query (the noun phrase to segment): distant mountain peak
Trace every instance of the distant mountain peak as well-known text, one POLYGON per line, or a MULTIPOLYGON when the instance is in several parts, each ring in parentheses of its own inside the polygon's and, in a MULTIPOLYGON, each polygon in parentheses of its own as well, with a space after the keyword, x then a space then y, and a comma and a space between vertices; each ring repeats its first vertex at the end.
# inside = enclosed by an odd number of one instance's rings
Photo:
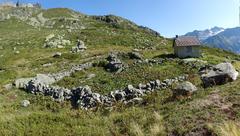
POLYGON ((188 32, 190 33, 185 34, 185 36, 194 36, 198 38, 199 40, 203 41, 207 39, 212 36, 217 35, 219 33, 224 31, 225 30, 224 28, 215 26, 215 27, 209 29, 201 30, 195 30, 192 32, 188 32))

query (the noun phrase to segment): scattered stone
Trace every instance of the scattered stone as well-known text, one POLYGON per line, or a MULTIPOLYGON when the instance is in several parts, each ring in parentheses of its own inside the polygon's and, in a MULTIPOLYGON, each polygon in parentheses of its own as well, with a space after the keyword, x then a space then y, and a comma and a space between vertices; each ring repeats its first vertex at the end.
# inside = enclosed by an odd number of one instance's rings
POLYGON ((173 92, 173 97, 185 96, 189 96, 196 91, 197 91, 197 87, 195 86, 190 82, 187 81, 179 84, 178 84, 176 88, 172 90, 173 92))
POLYGON ((25 100, 21 101, 21 106, 24 107, 28 107, 30 105, 30 101, 28 100, 25 100))
POLYGON ((54 53, 53 56, 54 58, 58 58, 62 56, 62 53, 58 52, 54 53))
POLYGON ((201 77, 201 78, 203 82, 204 87, 210 87, 216 85, 220 85, 224 84, 228 82, 231 82, 237 79, 239 73, 237 72, 231 63, 221 63, 217 65, 212 67, 208 67, 202 68, 200 69, 201 77))

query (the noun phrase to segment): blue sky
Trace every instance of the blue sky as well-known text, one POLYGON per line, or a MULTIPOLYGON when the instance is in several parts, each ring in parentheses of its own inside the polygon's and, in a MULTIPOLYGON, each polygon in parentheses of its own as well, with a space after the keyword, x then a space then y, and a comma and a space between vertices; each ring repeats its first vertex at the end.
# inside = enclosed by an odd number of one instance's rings
MULTIPOLYGON (((216 26, 227 28, 234 27, 238 26, 239 7, 238 0, 19 0, 22 2, 37 2, 41 3, 44 8, 65 7, 73 9, 89 15, 99 15, 112 14, 124 17, 131 20, 140 25, 147 26, 161 33, 162 36, 171 37, 177 34, 180 35, 193 30, 198 29, 204 29, 216 26)), ((6 0, 0 0, 1 2, 6 0)))

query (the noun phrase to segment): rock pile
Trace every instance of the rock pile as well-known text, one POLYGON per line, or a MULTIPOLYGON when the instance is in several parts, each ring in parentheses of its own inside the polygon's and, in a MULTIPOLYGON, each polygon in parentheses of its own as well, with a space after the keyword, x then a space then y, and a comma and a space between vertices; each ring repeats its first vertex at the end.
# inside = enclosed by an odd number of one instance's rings
POLYGON ((187 76, 181 76, 171 79, 167 79, 162 82, 160 80, 150 81, 149 83, 145 84, 139 84, 139 85, 135 87, 132 85, 128 85, 125 89, 112 91, 108 94, 106 95, 102 95, 97 93, 93 93, 90 88, 89 86, 74 88, 76 89, 72 89, 72 101, 79 107, 83 109, 89 109, 94 108, 99 105, 103 105, 108 107, 112 106, 117 102, 121 102, 125 104, 134 104, 138 103, 142 100, 141 97, 160 89, 164 89, 170 86, 175 82, 182 81, 186 80, 187 76))
POLYGON ((74 53, 81 52, 86 50, 88 48, 86 47, 84 42, 80 40, 78 40, 77 45, 76 47, 72 47, 72 51, 71 49, 72 53, 74 53))
POLYGON ((121 72, 123 70, 124 66, 124 64, 120 61, 122 60, 118 59, 117 55, 112 53, 107 57, 108 64, 105 66, 106 70, 107 70, 111 72, 121 72))
POLYGON ((113 91, 106 95, 102 95, 97 93, 93 93, 89 86, 79 87, 71 89, 64 88, 56 86, 50 86, 55 82, 61 79, 65 76, 67 76, 72 72, 78 70, 82 70, 88 68, 92 66, 91 64, 86 64, 82 65, 73 67, 70 71, 63 73, 52 74, 50 75, 38 74, 36 77, 32 78, 19 79, 15 81, 15 87, 26 90, 30 93, 37 94, 42 94, 47 96, 51 96, 55 101, 61 102, 67 100, 72 101, 73 105, 80 108, 85 109, 91 109, 96 107, 99 105, 108 106, 108 107, 112 106, 117 102, 121 102, 125 104, 132 104, 139 103, 142 99, 141 97, 145 95, 153 92, 157 89, 164 89, 179 81, 183 81, 186 80, 187 76, 181 76, 171 79, 167 79, 161 82, 160 80, 151 81, 146 84, 140 84, 136 87, 129 85, 123 90, 117 90, 113 91))
MULTIPOLYGON (((96 107, 99 105, 110 107, 119 102, 126 104, 132 104, 141 103, 142 97, 157 90, 165 89, 169 87, 174 83, 181 82, 187 79, 187 75, 176 77, 171 79, 167 79, 162 81, 158 80, 151 81, 145 84, 139 84, 138 86, 128 85, 126 88, 113 91, 106 95, 102 95, 98 93, 94 93, 89 86, 82 86, 75 88, 70 89, 56 86, 52 86, 52 84, 58 81, 67 76, 70 76, 72 73, 86 69, 87 69, 93 66, 93 63, 87 63, 85 64, 73 66, 70 70, 57 73, 53 74, 38 74, 36 77, 30 78, 17 79, 15 82, 15 86, 18 88, 23 89, 30 93, 35 94, 41 94, 47 96, 51 96, 53 100, 60 102, 66 101, 67 100, 72 101, 72 105, 83 109, 91 109, 96 107)), ((112 62, 112 61, 116 62, 116 56, 111 54, 107 59, 108 61, 112 62)))
POLYGON ((71 41, 69 40, 64 39, 64 36, 59 35, 55 36, 54 34, 51 34, 47 36, 45 40, 44 47, 47 48, 64 48, 66 46, 71 44, 71 41))
POLYGON ((202 81, 203 81, 204 87, 210 87, 216 85, 220 85, 224 84, 228 82, 231 82, 237 79, 239 73, 238 73, 232 65, 231 63, 221 63, 215 66, 212 66, 204 67, 200 69, 200 73, 202 81))

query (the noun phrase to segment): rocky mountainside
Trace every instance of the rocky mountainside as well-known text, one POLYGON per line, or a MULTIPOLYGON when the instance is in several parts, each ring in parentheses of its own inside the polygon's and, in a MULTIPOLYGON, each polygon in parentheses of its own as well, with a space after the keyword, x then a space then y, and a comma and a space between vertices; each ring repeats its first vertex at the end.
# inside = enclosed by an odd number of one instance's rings
POLYGON ((209 39, 204 40, 204 43, 212 47, 220 48, 226 50, 231 51, 235 53, 240 54, 240 28, 238 27, 236 28, 226 29, 226 30, 214 36, 207 38, 209 39))
POLYGON ((209 38, 210 37, 214 36, 223 31, 224 31, 224 28, 218 27, 212 27, 214 28, 203 30, 194 30, 193 32, 189 32, 184 35, 187 36, 193 36, 197 37, 200 41, 203 41, 209 38))
POLYGON ((8 6, 0 6, 0 129, 0 135, 101 135, 147 135, 151 136, 166 135, 176 136, 180 135, 193 136, 212 136, 231 133, 231 129, 238 128, 239 119, 240 103, 238 71, 240 70, 240 56, 230 52, 208 47, 200 47, 203 53, 201 58, 178 59, 173 55, 172 40, 163 37, 157 32, 146 27, 140 26, 124 18, 112 15, 98 16, 90 16, 65 8, 43 9, 38 6, 28 5, 22 7, 8 6))

